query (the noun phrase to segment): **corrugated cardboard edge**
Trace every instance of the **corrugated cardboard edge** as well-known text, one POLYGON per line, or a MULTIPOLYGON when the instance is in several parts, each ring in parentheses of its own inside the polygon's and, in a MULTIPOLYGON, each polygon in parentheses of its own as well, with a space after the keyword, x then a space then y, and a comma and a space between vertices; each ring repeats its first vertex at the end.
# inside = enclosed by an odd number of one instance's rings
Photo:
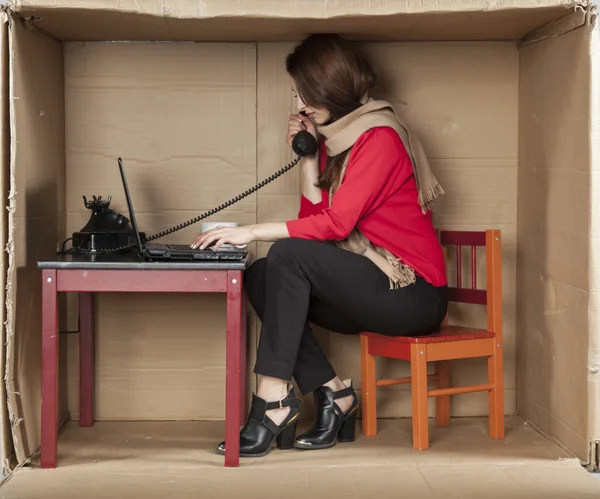
MULTIPOLYGON (((55 252, 57 234, 52 231, 52 239, 46 247, 30 245, 35 251, 27 254, 27 229, 31 227, 32 217, 22 216, 27 214, 27 199, 34 199, 30 189, 36 188, 37 175, 29 171, 28 167, 42 161, 41 156, 28 156, 31 151, 44 150, 46 155, 43 159, 47 165, 58 166, 53 174, 57 189, 61 178, 64 159, 61 149, 48 156, 48 149, 19 147, 18 141, 29 142, 26 135, 28 130, 20 125, 27 123, 26 116, 46 116, 37 107, 38 97, 53 85, 58 88, 63 89, 62 47, 59 43, 38 32, 33 24, 9 13, 9 26, 10 72, 9 87, 11 140, 10 149, 10 185, 8 197, 8 235, 6 249, 8 253, 8 267, 6 289, 6 331, 7 337, 5 378, 9 417, 17 462, 21 465, 28 464, 31 456, 39 446, 39 426, 41 365, 38 359, 41 359, 41 316, 27 311, 19 315, 18 288, 19 275, 23 272, 25 276, 21 281, 21 293, 37 302, 29 302, 33 308, 39 310, 41 301, 40 288, 34 289, 39 274, 34 262, 39 258, 55 252), (54 71, 41 72, 45 61, 40 54, 46 46, 54 62, 54 71), (22 83, 29 77, 31 82, 39 82, 36 93, 28 94, 29 88, 22 83), (33 368, 24 376, 23 370, 24 366, 33 368), (23 72, 23 68, 34 71, 32 75, 23 72)), ((40 144, 55 146, 52 140, 64 148, 63 126, 45 127, 39 125, 32 134, 39 133, 40 144), (61 130, 53 136, 48 130, 61 130)), ((63 124, 64 104, 56 95, 51 101, 56 109, 59 123, 63 124)), ((63 213, 58 211, 50 216, 63 217, 63 213)))
MULTIPOLYGON (((1 97, 0 104, 0 191, 6 200, 10 165, 9 157, 10 151, 10 119, 8 86, 9 76, 8 17, 5 13, 0 12, 0 93, 1 97)), ((13 445, 9 421, 6 392, 6 385, 0 382, 0 460, 3 478, 10 473, 11 463, 10 459, 13 454, 13 445)), ((4 322, 6 316, 5 303, 5 293, 7 256, 4 252, 0 252, 0 266, 2 270, 2 285, 0 289, 0 322, 4 322)), ((0 239, 3 245, 7 242, 7 213, 3 210, 0 219, 0 239)), ((0 366, 5 367, 6 355, 4 347, 6 340, 6 331, 3 327, 0 333, 3 348, 0 348, 0 366)))
POLYGON ((486 12, 546 8, 588 6, 592 4, 592 0, 506 0, 501 2, 485 0, 442 0, 430 1, 398 0, 394 1, 384 0, 341 0, 319 1, 277 0, 246 1, 232 0, 206 0, 194 2, 183 0, 166 0, 142 3, 138 0, 9 0, 8 4, 15 12, 41 12, 45 10, 72 9, 107 11, 148 15, 167 18, 192 19, 204 19, 220 17, 243 17, 325 19, 350 16, 373 16, 389 14, 435 14, 486 11, 486 12))
MULTIPOLYGON (((590 47, 591 76, 590 115, 590 199, 589 284, 590 293, 588 307, 589 343, 588 378, 588 430, 592 450, 600 443, 600 28, 596 22, 591 34, 590 47)), ((598 456, 591 456, 590 461, 598 459, 598 456)), ((595 467, 600 464, 595 461, 595 467)))
POLYGON ((528 34, 518 42, 522 46, 537 42, 548 38, 561 36, 588 23, 592 26, 595 24, 596 15, 595 12, 595 6, 589 5, 576 5, 573 10, 564 16, 557 19, 528 34))
MULTIPOLYGON (((15 231, 16 189, 16 178, 14 170, 11 166, 9 176, 9 189, 7 201, 8 218, 6 251, 8 264, 6 275, 6 317, 5 321, 6 341, 6 359, 4 380, 6 384, 8 413, 17 461, 22 462, 27 458, 23 448, 17 443, 26 441, 26 437, 20 433, 23 431, 22 418, 18 417, 18 388, 15 373, 17 368, 15 354, 15 340, 14 336, 15 330, 13 321, 15 312, 15 305, 13 297, 15 287, 16 271, 15 264, 16 260, 14 242, 15 231)), ((10 165, 14 165, 17 152, 17 144, 15 115, 15 95, 14 91, 15 77, 14 38, 13 23, 20 21, 9 15, 9 30, 8 34, 9 46, 9 92, 10 126, 10 165)))

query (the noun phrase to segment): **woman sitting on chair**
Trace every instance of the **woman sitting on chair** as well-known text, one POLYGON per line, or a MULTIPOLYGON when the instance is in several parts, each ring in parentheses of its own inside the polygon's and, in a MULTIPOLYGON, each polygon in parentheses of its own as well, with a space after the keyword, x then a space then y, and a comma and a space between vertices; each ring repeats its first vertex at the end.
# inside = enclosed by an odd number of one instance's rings
MULTIPOLYGON (((254 262, 246 272, 245 283, 248 298, 263 323, 254 372, 262 377, 247 420, 240 434, 240 456, 257 457, 267 455, 276 439, 279 448, 322 449, 354 440, 358 401, 350 381, 342 382, 316 341, 310 322, 340 334, 357 334, 365 330, 393 336, 431 334, 441 325, 447 311, 446 280, 442 249, 433 226, 429 203, 443 192, 433 174, 417 138, 410 133, 389 103, 368 98, 368 93, 378 81, 374 70, 349 42, 335 35, 314 35, 307 38, 287 56, 286 67, 297 101, 298 113, 289 118, 287 143, 302 129, 320 140, 318 155, 302 158, 303 182, 298 220, 233 228, 217 228, 201 234, 191 246, 200 248, 227 243, 241 245, 256 241, 274 242, 266 258, 254 262), (295 436, 300 403, 290 383, 293 377, 302 393, 314 393, 317 412, 315 424, 303 435, 295 436)), ((224 454, 225 442, 217 446, 217 453, 224 454)))

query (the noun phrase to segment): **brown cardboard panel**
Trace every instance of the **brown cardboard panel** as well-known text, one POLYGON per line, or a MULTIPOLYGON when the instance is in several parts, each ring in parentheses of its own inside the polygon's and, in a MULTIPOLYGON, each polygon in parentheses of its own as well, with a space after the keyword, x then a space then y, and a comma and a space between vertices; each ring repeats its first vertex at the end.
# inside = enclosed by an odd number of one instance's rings
POLYGON ((290 0, 277 0, 245 2, 243 11, 237 1, 209 0, 199 4, 182 0, 139 2, 112 2, 78 0, 69 2, 12 0, 12 7, 23 16, 37 16, 41 27, 61 40, 154 40, 231 41, 285 41, 296 40, 308 33, 328 31, 350 34, 357 39, 378 40, 514 40, 547 23, 566 14, 576 4, 585 3, 568 0, 532 0, 501 2, 444 0, 433 2, 375 0, 369 2, 338 0, 331 2, 314 2, 290 0))
MULTIPOLYGON (((99 299, 96 323, 98 333, 96 341, 96 415, 98 420, 127 420, 144 419, 159 420, 194 419, 221 419, 224 415, 225 371, 224 363, 225 317, 225 297, 218 294, 192 295, 132 294, 125 299, 115 293, 99 299)), ((78 401, 78 334, 68 334, 69 410, 74 419, 79 417, 78 401)), ((253 362, 252 337, 249 342, 249 362, 253 362)))
POLYGON ((589 338, 588 310, 589 290, 589 225, 590 221, 589 166, 589 88, 590 69, 588 28, 582 28, 557 38, 551 38, 525 47, 521 50, 520 73, 520 117, 518 240, 518 324, 519 346, 517 358, 517 379, 518 409, 530 420, 583 459, 587 459, 588 417, 587 379, 589 338))
POLYGON ((590 286, 590 303, 588 308, 590 339, 589 337, 588 404, 589 425, 588 432, 589 439, 593 441, 600 441, 600 283, 600 262, 597 257, 600 253, 600 207, 599 203, 600 179, 600 61, 597 55, 600 51, 600 28, 597 24, 591 33, 590 53, 595 55, 591 56, 591 103, 590 107, 591 129, 591 147, 590 168, 591 172, 590 187, 590 210, 591 214, 590 239, 590 286))
POLYGON ((580 323, 586 319, 589 295, 587 290, 578 289, 570 285, 524 269, 519 275, 518 296, 528 295, 527 303, 519 313, 519 348, 517 352, 517 408, 521 414, 580 458, 586 460, 588 452, 587 423, 588 419, 587 344, 577 339, 586 339, 588 332, 586 325, 580 323), (532 364, 525 366, 529 358, 532 364))
MULTIPOLYGON (((68 233, 83 227, 89 216, 80 196, 113 195, 113 208, 128 213, 117 167, 117 157, 122 156, 140 228, 150 234, 189 219, 237 195, 256 183, 256 56, 254 44, 69 43, 65 45, 65 57, 68 233)), ((100 295, 97 300, 97 415, 99 419, 172 419, 221 418, 224 413, 225 297, 217 295, 145 295, 100 295)), ((251 196, 207 220, 252 223, 256 222, 256 196, 251 196)), ((71 345, 68 360, 70 412, 77 418, 77 350, 71 345)), ((199 223, 164 239, 190 243, 201 229, 199 223)), ((76 324, 76 310, 71 306, 70 319, 76 324)))
MULTIPOLYGON (((501 229, 503 233, 503 261, 506 411, 509 415, 515 411, 515 306, 516 272, 518 51, 513 43, 442 43, 422 44, 370 43, 361 46, 378 69, 382 80, 375 96, 391 100, 419 134, 446 194, 436 202, 434 210, 435 223, 437 227, 470 230, 501 229)), ((292 45, 285 43, 261 43, 258 47, 258 164, 259 178, 271 174, 283 163, 289 160, 289 148, 284 142, 291 97, 284 69, 284 60, 292 45)), ((259 222, 284 221, 297 215, 301 178, 296 172, 286 174, 284 182, 276 182, 258 194, 259 222)), ((355 387, 360 390, 360 360, 358 339, 322 332, 321 343, 341 377, 353 379, 355 387)), ((394 390, 380 390, 379 409, 382 417, 410 416, 410 399, 394 390)), ((479 384, 487 378, 486 362, 456 362, 453 373, 456 384, 479 384)), ((487 414, 487 398, 484 393, 454 397, 453 415, 471 416, 487 414)), ((485 311, 453 307, 453 322, 485 328, 485 311)), ((402 377, 407 368, 404 363, 381 359, 378 369, 381 377, 402 377)), ((478 283, 485 285, 485 254, 478 255, 478 283)), ((264 255, 270 244, 259 245, 259 254, 264 255)), ((449 273, 456 269, 450 261, 449 273)))
MULTIPOLYGON (((0 189, 3 199, 7 199, 10 180, 10 112, 9 89, 10 70, 9 43, 9 33, 8 16, 2 12, 0 16, 0 146, 0 189)), ((3 474, 8 474, 10 464, 9 460, 14 453, 8 413, 6 387, 5 383, 0 383, 0 460, 3 474)), ((3 251, 0 254, 1 281, 0 294, 0 323, 4 324, 6 318, 5 307, 6 298, 5 294, 7 263, 7 253, 3 251)), ((0 371, 6 372, 6 330, 3 326, 0 332, 0 338, 2 346, 0 350, 0 371)), ((0 220, 0 239, 3 250, 7 243, 8 227, 7 213, 4 209, 0 220)))
POLYGON ((11 23, 11 112, 12 118, 11 141, 11 179, 9 203, 9 261, 7 293, 7 383, 10 416, 16 455, 20 463, 38 448, 39 442, 40 408, 40 317, 40 275, 36 267, 36 260, 53 254, 58 240, 64 235, 64 205, 64 127, 63 62, 62 45, 37 31, 28 29, 17 19, 11 23))
POLYGON ((375 437, 364 437, 359 433, 356 442, 317 452, 281 451, 274 449, 267 457, 242 460, 240 468, 230 470, 222 466, 222 458, 213 452, 224 430, 222 422, 100 423, 93 428, 80 428, 69 422, 61 438, 61 466, 50 472, 38 469, 37 465, 17 471, 9 482, 3 486, 2 493, 6 499, 63 499, 128 497, 145 499, 215 497, 226 499, 280 497, 284 488, 288 498, 322 497, 352 499, 395 499, 400 495, 409 498, 478 499, 482 497, 497 499, 506 498, 588 499, 599 496, 600 484, 569 455, 516 417, 507 419, 507 438, 503 441, 493 441, 487 437, 487 419, 458 419, 448 428, 431 427, 432 448, 422 452, 411 449, 410 420, 380 421, 380 434, 375 437))
MULTIPOLYGON (((270 176, 294 159, 295 155, 286 142, 288 120, 290 115, 298 112, 291 88, 289 77, 285 70, 285 57, 294 48, 295 43, 259 43, 257 47, 257 143, 257 174, 260 179, 270 176)), ((267 186, 258 193, 258 221, 262 223, 273 221, 267 214, 263 214, 263 205, 270 196, 295 195, 299 198, 299 188, 301 176, 301 165, 298 165, 277 180, 267 186)), ((273 207, 278 204, 279 198, 273 197, 273 207)), ((288 205, 282 201, 281 206, 288 205)))
MULTIPOLYGON (((417 451, 412 448, 411 419, 379 421, 377 437, 366 437, 358 430, 355 442, 319 452, 281 451, 275 449, 266 457, 255 459, 244 459, 235 471, 238 482, 249 483, 244 479, 247 473, 254 474, 270 473, 272 480, 277 480, 277 472, 292 468, 298 471, 310 464, 324 472, 335 473, 336 469, 363 467, 384 469, 391 466, 421 469, 443 468, 455 471, 466 466, 492 467, 525 465, 525 470, 547 465, 556 471, 567 466, 579 465, 568 453, 544 437, 518 417, 508 417, 506 421, 506 438, 502 441, 494 441, 487 436, 487 418, 462 418, 453 420, 449 427, 436 427, 431 420, 431 448, 427 451, 417 451)), ((63 465, 47 475, 67 473, 93 465, 99 470, 125 473, 135 467, 154 474, 172 465, 182 473, 194 473, 230 471, 222 467, 222 458, 214 453, 214 446, 220 441, 224 425, 220 422, 100 422, 93 428, 79 428, 73 423, 68 424, 63 434, 63 465)), ((298 431, 303 431, 311 423, 302 421, 298 431)))
MULTIPOLYGON (((78 301, 76 295, 70 294, 68 329, 64 329, 70 333, 60 337, 65 349, 61 353, 64 359, 60 364, 68 367, 61 371, 64 376, 69 378, 64 381, 65 391, 64 396, 68 403, 69 414, 72 419, 79 420, 79 338, 76 333, 78 325, 78 301)), ((178 356, 181 350, 178 345, 184 344, 192 350, 183 353, 184 362, 190 370, 192 377, 198 374, 204 366, 215 367, 213 358, 204 359, 203 352, 208 351, 216 355, 217 361, 222 361, 224 352, 214 352, 211 348, 215 341, 222 343, 224 334, 223 324, 219 324, 219 335, 216 339, 211 336, 205 341, 198 340, 197 335, 202 333, 195 331, 189 334, 187 329, 177 336, 177 345, 168 345, 167 350, 178 356)), ((105 368, 101 378, 97 372, 96 389, 96 406, 107 409, 98 413, 99 419, 105 419, 103 415, 107 414, 106 419, 119 419, 113 409, 121 404, 117 396, 112 396, 115 388, 107 378, 115 366, 117 370, 128 368, 118 364, 105 368)), ((167 411, 183 411, 173 416, 173 412, 159 411, 143 408, 148 419, 153 419, 150 412, 159 414, 158 419, 182 418, 181 413, 192 414, 203 413, 198 408, 203 406, 203 400, 196 397, 197 388, 191 387, 186 393, 175 395, 182 397, 184 402, 177 400, 174 408, 167 411)), ((248 317, 247 363, 247 389, 249 400, 252 392, 256 390, 256 380, 253 370, 258 342, 258 327, 256 317, 249 306, 248 317)), ((102 351, 102 356, 119 359, 123 355, 121 345, 135 342, 129 335, 124 338, 107 338, 107 342, 96 337, 96 351, 102 351), (112 346, 116 349, 116 354, 109 351, 112 346), (108 343, 108 347, 104 348, 104 343, 108 343)), ((139 385, 136 391, 145 394, 144 400, 149 400, 155 388, 151 383, 139 382, 136 377, 145 378, 145 367, 126 373, 130 381, 139 385)), ((176 369, 180 362, 173 362, 158 374, 162 377, 176 377, 171 381, 176 384, 180 383, 180 373, 176 369)), ((156 347, 162 347, 165 340, 164 331, 170 329, 170 323, 166 323, 156 336, 156 331, 149 331, 153 338, 147 339, 156 347)), ((140 303, 135 307, 136 313, 144 315, 153 305, 145 300, 149 296, 140 296, 135 299, 140 303)), ((210 295, 209 303, 224 313, 222 298, 217 295, 210 295)), ((161 313, 169 320, 172 309, 181 310, 181 305, 177 304, 161 309, 161 313)), ((119 413, 125 419, 135 419, 129 406, 119 413)), ((133 306, 128 304, 126 312, 121 307, 117 316, 122 317, 133 306)), ((216 373, 218 383, 222 383, 224 372, 220 370, 216 373)), ((217 401, 214 409, 219 415, 222 406, 222 401, 217 401)), ((201 313, 210 315, 213 309, 203 307, 201 313)), ((206 381, 202 379, 201 386, 207 386, 206 381)), ((118 321, 114 326, 120 331, 118 321)), ((102 360, 97 353, 97 363, 102 360)), ((111 298, 119 301, 118 295, 111 298)), ((196 311, 196 302, 192 305, 196 311)), ((251 248, 251 255, 256 252, 251 248)), ((174 297, 164 297, 170 300, 174 297)))
POLYGON ((517 132, 515 118, 518 92, 517 53, 514 43, 475 42, 455 43, 375 43, 362 46, 380 74, 381 82, 373 97, 382 97, 392 102, 410 126, 419 134, 429 158, 436 160, 515 159, 517 150, 517 132))
MULTIPOLYGON (((141 230, 154 232, 191 218, 227 200, 255 183, 254 108, 255 104, 254 49, 251 45, 178 45, 136 44, 70 44, 66 46, 68 167, 69 231, 76 230, 85 224, 89 215, 81 199, 82 194, 92 195, 91 186, 104 196, 112 194, 114 208, 127 212, 122 185, 117 167, 117 157, 122 156, 141 230)), ((211 219, 247 223, 254 221, 254 198, 249 197, 211 219)), ((180 241, 191 240, 200 230, 199 224, 172 235, 180 241)))
MULTIPOLYGON (((205 367, 199 360, 196 366, 186 369, 169 368, 165 369, 132 369, 128 371, 120 368, 114 376, 112 371, 105 368, 98 375, 96 381, 96 416, 98 420, 139 420, 141 413, 146 420, 223 420, 225 407, 222 399, 216 395, 218 391, 225 392, 224 373, 223 367, 205 367), (210 384, 213 389, 205 396, 199 388, 210 384)), ((70 419, 79 420, 79 335, 72 334, 67 336, 68 352, 67 362, 70 369, 67 386, 70 419)), ((252 372, 255 348, 249 346, 248 351, 247 385, 248 403, 252 392, 256 390, 256 380, 252 372)), ((249 344, 255 338, 249 337, 249 344)))
POLYGON ((20 12, 30 9, 43 10, 63 10, 73 8, 92 10, 101 10, 152 15, 161 17, 184 18, 207 18, 231 15, 242 17, 296 17, 302 14, 309 18, 326 18, 350 15, 381 15, 393 13, 430 13, 492 11, 543 9, 547 8, 566 7, 585 3, 569 0, 523 0, 489 4, 484 0, 439 0, 435 3, 423 2, 415 2, 411 0, 373 0, 367 4, 360 0, 333 0, 327 3, 291 0, 266 0, 245 2, 244 9, 240 10, 239 0, 206 0, 199 6, 184 0, 147 0, 142 3, 137 0, 10 0, 9 4, 15 11, 20 12))
POLYGON ((297 218, 299 209, 300 196, 299 195, 300 183, 298 180, 297 191, 292 194, 277 194, 263 193, 259 194, 259 215, 263 220, 271 222, 284 222, 288 220, 297 218))

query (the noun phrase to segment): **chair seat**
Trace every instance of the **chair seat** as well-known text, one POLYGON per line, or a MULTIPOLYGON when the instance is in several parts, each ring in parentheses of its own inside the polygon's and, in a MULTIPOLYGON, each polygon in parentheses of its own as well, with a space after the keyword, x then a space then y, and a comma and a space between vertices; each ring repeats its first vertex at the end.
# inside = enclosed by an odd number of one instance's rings
POLYGON ((396 337, 377 334, 369 332, 361 333, 364 335, 392 342, 401 343, 436 343, 456 341, 495 337, 495 333, 487 330, 468 327, 456 326, 442 326, 438 332, 429 335, 417 336, 400 336, 396 337))

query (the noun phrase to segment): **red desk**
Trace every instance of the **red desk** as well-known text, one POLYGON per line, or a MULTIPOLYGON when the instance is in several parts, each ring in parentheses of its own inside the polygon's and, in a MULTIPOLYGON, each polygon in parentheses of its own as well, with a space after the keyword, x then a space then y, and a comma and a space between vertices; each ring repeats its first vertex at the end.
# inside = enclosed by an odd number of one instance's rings
POLYGON ((91 427, 94 422, 94 324, 93 293, 104 292, 184 292, 188 293, 219 292, 226 293, 227 298, 226 327, 226 388, 225 429, 226 452, 224 464, 230 467, 239 466, 239 431, 245 420, 246 408, 246 303, 242 285, 243 272, 248 262, 206 263, 188 263, 142 262, 136 254, 87 256, 69 255, 37 263, 42 272, 42 393, 41 416, 41 468, 55 468, 57 463, 58 429, 58 292, 79 292, 80 376, 80 427, 91 427))

